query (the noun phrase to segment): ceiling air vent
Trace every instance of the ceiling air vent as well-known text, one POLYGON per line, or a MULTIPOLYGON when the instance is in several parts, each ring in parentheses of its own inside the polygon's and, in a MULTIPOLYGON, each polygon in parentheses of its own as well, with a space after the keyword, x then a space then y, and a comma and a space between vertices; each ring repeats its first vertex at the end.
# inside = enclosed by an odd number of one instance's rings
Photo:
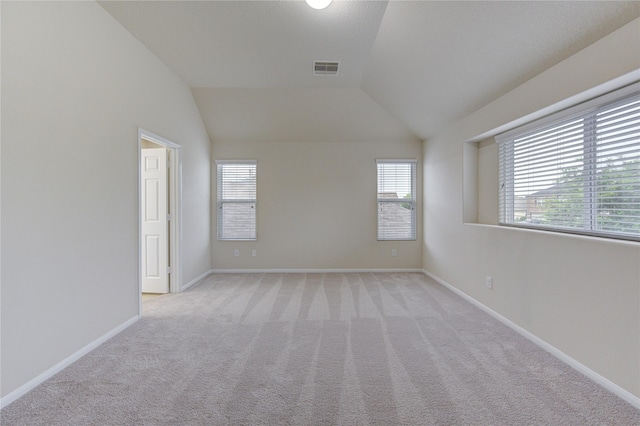
POLYGON ((314 61, 314 76, 334 76, 338 74, 338 70, 339 62, 335 61, 314 61))

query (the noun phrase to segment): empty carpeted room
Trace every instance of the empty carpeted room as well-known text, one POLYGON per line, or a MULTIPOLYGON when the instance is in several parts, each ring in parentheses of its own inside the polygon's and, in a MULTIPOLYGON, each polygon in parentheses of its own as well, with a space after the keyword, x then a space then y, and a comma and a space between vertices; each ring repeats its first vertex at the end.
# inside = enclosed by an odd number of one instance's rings
POLYGON ((0 109, 0 423, 4 425, 255 424, 312 424, 405 425, 640 424, 640 3, 636 1, 332 1, 319 10, 303 1, 151 1, 0 1, 0 109))

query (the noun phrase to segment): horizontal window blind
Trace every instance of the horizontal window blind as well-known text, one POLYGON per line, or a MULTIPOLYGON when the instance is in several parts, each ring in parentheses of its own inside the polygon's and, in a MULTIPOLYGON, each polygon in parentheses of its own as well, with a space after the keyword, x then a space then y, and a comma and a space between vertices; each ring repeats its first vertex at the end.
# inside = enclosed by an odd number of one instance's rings
POLYGON ((499 145, 499 173, 500 177, 499 220, 501 224, 523 226, 629 239, 640 239, 640 85, 636 84, 566 111, 546 118, 496 138, 499 145))
POLYGON ((377 193, 378 215, 378 240, 416 240, 416 160, 377 160, 377 193))
POLYGON ((217 223, 219 240, 256 240, 256 235, 257 164, 257 161, 239 161, 217 160, 217 223))

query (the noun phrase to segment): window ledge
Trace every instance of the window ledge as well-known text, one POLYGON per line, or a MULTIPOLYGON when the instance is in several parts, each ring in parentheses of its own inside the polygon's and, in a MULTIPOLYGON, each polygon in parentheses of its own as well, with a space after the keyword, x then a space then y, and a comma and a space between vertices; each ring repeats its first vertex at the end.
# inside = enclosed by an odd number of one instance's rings
POLYGON ((544 230, 508 226, 504 226, 493 224, 487 224, 466 222, 462 225, 472 227, 493 229, 498 230, 504 230, 510 232, 520 232, 531 233, 558 238, 571 238, 585 241, 627 246, 636 247, 636 248, 640 247, 640 242, 627 240, 592 236, 544 230))

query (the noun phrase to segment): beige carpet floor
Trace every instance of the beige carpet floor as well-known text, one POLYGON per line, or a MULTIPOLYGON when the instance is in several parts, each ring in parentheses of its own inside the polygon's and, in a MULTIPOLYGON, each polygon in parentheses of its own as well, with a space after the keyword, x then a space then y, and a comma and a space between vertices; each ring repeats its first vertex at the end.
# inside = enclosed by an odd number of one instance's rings
POLYGON ((424 275, 408 273, 328 274, 216 274, 187 292, 148 299, 144 303, 144 318, 0 412, 2 425, 496 425, 640 425, 639 411, 424 275))

